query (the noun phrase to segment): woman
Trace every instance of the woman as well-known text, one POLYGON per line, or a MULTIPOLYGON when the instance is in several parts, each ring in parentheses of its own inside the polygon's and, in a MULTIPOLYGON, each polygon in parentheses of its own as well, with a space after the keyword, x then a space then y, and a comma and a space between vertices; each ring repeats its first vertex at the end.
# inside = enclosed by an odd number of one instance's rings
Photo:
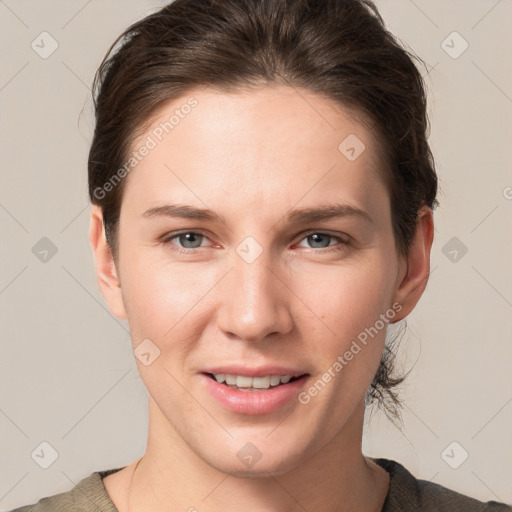
POLYGON ((366 458, 361 450, 364 409, 374 398, 396 415, 392 357, 385 345, 387 327, 405 318, 419 301, 428 280, 437 180, 426 134, 425 95, 421 78, 410 57, 386 31, 374 5, 362 0, 177 0, 129 28, 112 47, 96 75, 96 128, 89 156, 90 234, 99 286, 113 315, 128 321, 139 372, 149 394, 149 426, 147 452, 127 467, 93 473, 70 491, 20 509, 140 512, 159 510, 217 511, 260 510, 358 511, 511 510, 504 503, 483 503, 435 484, 417 480, 396 461, 366 458))

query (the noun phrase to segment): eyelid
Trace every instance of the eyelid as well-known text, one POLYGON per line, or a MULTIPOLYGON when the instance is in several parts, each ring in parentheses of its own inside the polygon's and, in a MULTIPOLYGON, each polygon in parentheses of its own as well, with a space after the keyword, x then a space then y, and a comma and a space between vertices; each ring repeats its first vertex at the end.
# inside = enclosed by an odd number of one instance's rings
POLYGON ((300 237, 299 240, 300 241, 310 235, 315 234, 320 234, 330 236, 333 238, 336 238, 346 243, 352 242, 354 238, 345 233, 335 233, 328 230, 316 229, 311 229, 306 231, 302 232, 298 235, 300 237))

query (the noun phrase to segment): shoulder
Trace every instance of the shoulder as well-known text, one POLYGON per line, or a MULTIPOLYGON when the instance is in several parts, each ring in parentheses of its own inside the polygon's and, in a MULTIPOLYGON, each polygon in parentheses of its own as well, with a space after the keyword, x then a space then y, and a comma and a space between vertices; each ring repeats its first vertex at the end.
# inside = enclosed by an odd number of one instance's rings
POLYGON ((375 463, 384 468, 390 475, 390 485, 387 497, 382 512, 392 512, 406 510, 410 512, 442 512, 446 511, 455 512, 512 512, 512 507, 505 504, 492 501, 486 503, 446 488, 438 484, 423 480, 416 479, 407 469, 397 462, 386 459, 373 459, 375 463))
POLYGON ((111 473, 118 471, 123 468, 116 468, 114 469, 95 472, 83 479, 73 488, 70 491, 42 498, 36 503, 20 507, 9 512, 118 512, 115 506, 107 493, 101 479, 111 473))

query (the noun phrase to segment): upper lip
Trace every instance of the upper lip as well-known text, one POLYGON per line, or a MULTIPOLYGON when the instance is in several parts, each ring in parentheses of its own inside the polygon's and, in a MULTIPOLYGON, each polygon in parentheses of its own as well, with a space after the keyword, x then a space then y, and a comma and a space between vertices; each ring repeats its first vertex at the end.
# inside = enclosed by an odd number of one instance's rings
POLYGON ((271 365, 249 368, 247 366, 237 365, 224 365, 226 366, 211 367, 203 370, 204 373, 215 374, 227 374, 241 376, 254 377, 273 376, 271 375, 298 377, 301 376, 307 373, 307 372, 300 370, 282 366, 271 365))

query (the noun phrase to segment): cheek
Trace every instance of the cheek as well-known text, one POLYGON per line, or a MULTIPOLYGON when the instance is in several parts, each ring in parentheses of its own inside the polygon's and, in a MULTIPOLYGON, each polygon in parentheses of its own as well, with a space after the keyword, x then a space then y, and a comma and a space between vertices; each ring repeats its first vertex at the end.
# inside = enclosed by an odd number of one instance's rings
POLYGON ((359 326, 363 326, 369 322, 373 324, 378 317, 389 305, 391 295, 392 277, 391 269, 387 270, 386 261, 375 261, 370 265, 341 266, 334 268, 319 270, 315 274, 310 272, 306 281, 297 284, 296 294, 316 315, 317 322, 324 320, 324 328, 329 331, 328 326, 334 332, 345 332, 359 326))
POLYGON ((141 254, 132 258, 124 264, 122 285, 123 295, 132 334, 132 338, 153 338, 166 345, 166 340, 177 342, 182 338, 188 338, 190 334, 186 329, 196 329, 198 318, 209 300, 204 300, 215 285, 217 279, 213 269, 196 265, 187 266, 154 260, 141 254), (175 338, 177 329, 180 333, 179 339, 175 338))
POLYGON ((310 274, 309 278, 296 289, 297 296, 311 309, 302 309, 307 315, 307 325, 302 325, 310 354, 314 357, 315 367, 322 369, 330 367, 337 359, 348 351, 353 351, 347 356, 358 363, 350 363, 350 372, 358 372, 365 368, 377 368, 383 348, 388 322, 381 320, 381 315, 389 311, 392 294, 392 269, 389 262, 375 258, 371 265, 356 265, 319 270, 316 274, 310 274), (321 345, 322 351, 316 350, 321 345))

